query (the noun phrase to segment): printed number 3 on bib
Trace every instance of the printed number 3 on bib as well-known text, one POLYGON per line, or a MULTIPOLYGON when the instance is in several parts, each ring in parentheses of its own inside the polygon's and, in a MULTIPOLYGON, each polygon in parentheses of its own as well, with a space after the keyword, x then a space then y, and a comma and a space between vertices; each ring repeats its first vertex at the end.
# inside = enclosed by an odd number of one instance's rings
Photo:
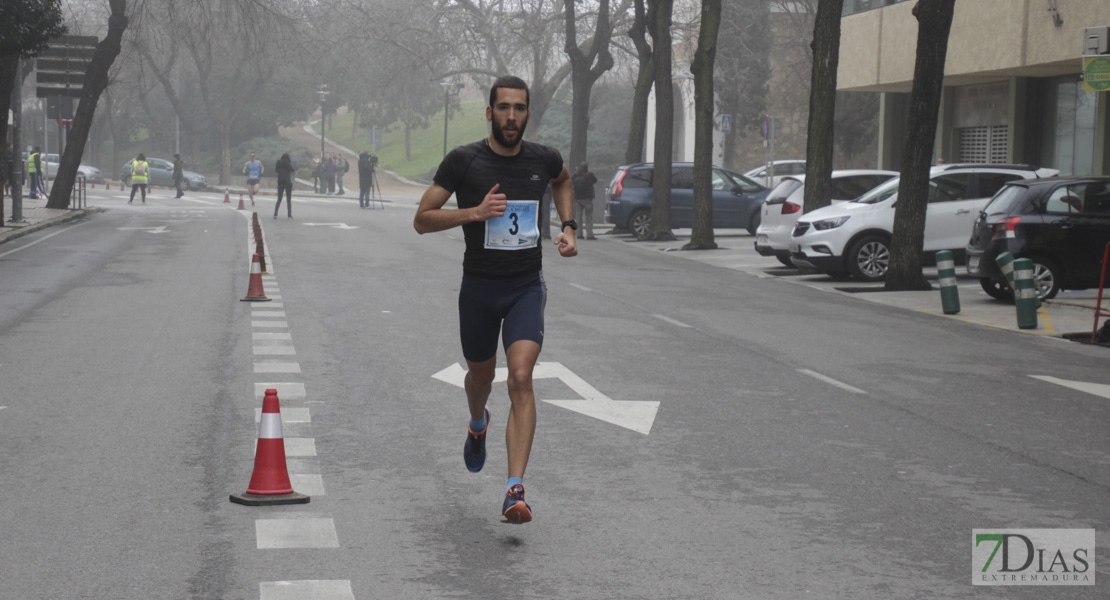
POLYGON ((514 250, 537 247, 539 238, 538 223, 539 201, 535 200, 508 201, 504 215, 486 221, 485 241, 484 247, 488 249, 505 250, 514 250))

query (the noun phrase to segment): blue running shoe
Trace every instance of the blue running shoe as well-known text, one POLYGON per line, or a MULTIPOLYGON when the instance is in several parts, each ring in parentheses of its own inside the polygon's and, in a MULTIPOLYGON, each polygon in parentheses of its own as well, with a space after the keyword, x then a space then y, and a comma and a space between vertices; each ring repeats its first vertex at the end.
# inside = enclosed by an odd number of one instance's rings
POLYGON ((526 523, 532 520, 532 514, 531 509, 524 499, 525 492, 522 484, 514 484, 506 493, 506 497, 503 504, 503 512, 504 522, 519 524, 526 523))
POLYGON ((485 412, 486 427, 480 432, 473 432, 468 423, 468 432, 464 448, 464 460, 467 467, 471 472, 478 472, 483 468, 486 457, 485 440, 490 421, 490 414, 487 408, 485 412))

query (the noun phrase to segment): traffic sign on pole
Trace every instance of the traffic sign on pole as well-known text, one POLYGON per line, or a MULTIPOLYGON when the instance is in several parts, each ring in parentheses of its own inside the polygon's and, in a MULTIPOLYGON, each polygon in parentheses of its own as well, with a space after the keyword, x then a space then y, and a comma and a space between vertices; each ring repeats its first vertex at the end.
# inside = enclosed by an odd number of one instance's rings
POLYGON ((43 98, 57 96, 80 97, 83 92, 85 74, 95 52, 98 41, 97 36, 75 36, 68 35, 53 38, 46 49, 39 53, 36 62, 36 97, 43 98))
POLYGON ((721 114, 721 133, 730 133, 732 128, 731 129, 731 124, 732 116, 728 114, 721 114))

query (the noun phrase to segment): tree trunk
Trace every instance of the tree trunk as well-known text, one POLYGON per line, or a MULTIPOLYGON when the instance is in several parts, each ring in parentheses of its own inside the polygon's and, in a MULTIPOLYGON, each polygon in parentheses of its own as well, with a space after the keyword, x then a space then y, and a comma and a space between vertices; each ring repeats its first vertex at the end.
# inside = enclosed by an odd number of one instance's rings
POLYGON ((722 0, 702 0, 702 10, 698 43, 691 66, 694 77, 695 99, 695 138, 693 176, 692 232, 690 241, 682 249, 715 249, 713 222, 713 189, 712 185, 713 139, 715 111, 714 83, 713 78, 718 36, 721 20, 722 0))
POLYGON ((217 144, 220 154, 220 160, 219 185, 226 187, 230 185, 231 171, 230 141, 230 132, 231 126, 229 122, 222 122, 218 121, 214 123, 217 136, 217 144))
POLYGON ((911 92, 907 132, 903 148, 903 161, 894 223, 890 265, 886 277, 885 288, 889 290, 929 290, 931 286, 922 273, 923 247, 929 185, 929 174, 938 119, 948 41, 954 12, 954 0, 919 0, 912 11, 919 24, 913 85, 911 92))
POLYGON ((671 229, 670 218, 674 116, 674 106, 672 76, 672 48, 671 31, 673 0, 648 0, 648 17, 653 40, 654 68, 654 82, 656 102, 656 125, 654 147, 654 164, 651 226, 646 238, 655 241, 672 240, 676 239, 671 229))
POLYGON ((99 99, 109 82, 109 71, 121 49, 121 40, 129 22, 126 12, 126 0, 109 0, 110 12, 106 37, 98 43, 91 62, 86 72, 84 86, 80 102, 67 141, 49 197, 47 208, 68 208, 71 193, 75 182, 78 169, 99 99))
POLYGON ((642 163, 646 134, 648 102, 654 76, 654 61, 651 47, 646 38, 647 32, 647 25, 644 4, 644 0, 634 0, 635 14, 633 25, 628 34, 636 47, 638 59, 638 70, 632 103, 632 110, 629 133, 625 156, 625 164, 642 163))
MULTIPOLYGON (((15 82, 19 58, 17 54, 0 57, 0 111, 4 124, 3 132, 7 132, 8 114, 11 104, 12 93, 15 88, 15 82)), ((0 183, 0 225, 4 224, 4 186, 0 183)), ((0 174, 0 182, 15 174, 7 172, 9 165, 5 163, 0 165, 0 170, 6 171, 0 174)), ((13 140, 13 153, 20 153, 20 140, 13 140)), ((13 166, 18 162, 18 155, 11 157, 13 172, 17 167, 13 166)), ((6 133, 0 137, 0 142, 6 149, 6 133)), ((5 155, 0 149, 0 158, 5 155)))
POLYGON ((574 0, 566 0, 565 8, 566 34, 565 51, 569 58, 572 70, 572 132, 569 164, 575 166, 587 160, 590 104, 592 87, 599 78, 614 65, 614 61, 609 51, 611 28, 609 21, 609 0, 601 0, 594 35, 586 52, 577 46, 576 17, 574 9, 574 0))
POLYGON ((821 207, 831 205, 831 178, 833 154, 836 83, 837 79, 843 0, 818 0, 812 45, 813 63, 811 74, 810 107, 808 126, 806 179, 804 193, 804 212, 808 213, 821 207))

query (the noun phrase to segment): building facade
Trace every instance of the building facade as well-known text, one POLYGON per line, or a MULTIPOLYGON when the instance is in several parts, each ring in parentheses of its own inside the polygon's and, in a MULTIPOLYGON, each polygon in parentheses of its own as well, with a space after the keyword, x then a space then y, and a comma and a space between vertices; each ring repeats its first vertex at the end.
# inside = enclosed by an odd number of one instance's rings
MULTIPOLYGON (((944 87, 934 155, 939 162, 1023 163, 1055 168, 1066 174, 1110 175, 1110 92, 1085 91, 1082 77, 1087 28, 1110 26, 1110 3, 1105 0, 962 0, 956 2, 946 61, 944 87)), ((837 90, 881 93, 880 130, 876 167, 899 170, 916 52, 917 20, 911 13, 915 2, 887 0, 845 0, 837 90)))

